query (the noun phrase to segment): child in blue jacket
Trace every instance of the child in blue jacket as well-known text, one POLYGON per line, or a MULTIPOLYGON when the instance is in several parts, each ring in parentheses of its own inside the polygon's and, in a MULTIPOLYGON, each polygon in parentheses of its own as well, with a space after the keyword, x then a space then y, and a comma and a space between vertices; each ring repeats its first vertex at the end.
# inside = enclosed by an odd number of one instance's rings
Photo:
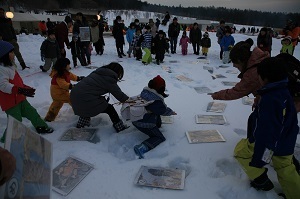
POLYGON ((129 48, 127 52, 129 59, 131 56, 131 54, 133 50, 133 48, 131 44, 133 40, 136 29, 135 30, 135 25, 134 23, 130 23, 130 25, 126 32, 126 39, 129 45, 129 48))
POLYGON ((258 190, 267 191, 271 190, 274 186, 268 177, 267 173, 268 169, 263 167, 272 160, 277 176, 278 180, 287 199, 300 199, 300 177, 296 170, 292 160, 296 141, 299 130, 296 109, 292 98, 287 87, 288 80, 285 63, 280 59, 272 57, 263 60, 257 67, 257 72, 259 76, 259 80, 263 87, 257 91, 261 97, 259 101, 251 115, 253 122, 251 122, 247 138, 240 141, 235 148, 234 153, 235 157, 241 165, 251 181, 250 185, 258 190))
POLYGON ((165 92, 165 86, 166 88, 165 80, 158 75, 156 77, 149 81, 148 86, 143 89, 140 96, 144 101, 150 101, 154 100, 154 102, 145 107, 148 112, 143 116, 143 119, 132 122, 134 126, 142 132, 150 137, 141 143, 141 144, 134 146, 134 150, 136 154, 140 159, 143 158, 145 153, 155 148, 156 146, 165 141, 164 135, 160 132, 159 128, 161 127, 161 120, 160 115, 168 116, 177 114, 164 103, 164 98, 168 96, 165 92))
POLYGON ((223 51, 223 56, 222 61, 225 65, 226 64, 230 62, 230 60, 229 56, 231 48, 234 46, 235 42, 235 41, 232 35, 231 34, 231 28, 229 26, 225 26, 225 34, 221 40, 220 45, 223 51))

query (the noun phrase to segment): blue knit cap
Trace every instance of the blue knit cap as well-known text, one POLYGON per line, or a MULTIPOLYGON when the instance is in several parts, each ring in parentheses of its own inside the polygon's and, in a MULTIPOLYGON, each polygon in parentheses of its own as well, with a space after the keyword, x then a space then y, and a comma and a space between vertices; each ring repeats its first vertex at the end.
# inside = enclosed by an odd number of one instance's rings
POLYGON ((1 58, 8 53, 14 49, 14 46, 8 42, 0 40, 0 58, 1 58))

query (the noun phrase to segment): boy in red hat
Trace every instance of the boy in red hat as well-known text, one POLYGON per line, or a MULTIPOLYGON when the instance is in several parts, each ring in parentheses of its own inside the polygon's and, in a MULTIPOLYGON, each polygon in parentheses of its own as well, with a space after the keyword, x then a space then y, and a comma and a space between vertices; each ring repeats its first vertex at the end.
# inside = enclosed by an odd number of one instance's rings
POLYGON ((144 158, 144 154, 154 148, 161 143, 165 141, 165 138, 159 129, 162 123, 161 120, 160 115, 168 116, 177 114, 165 104, 164 99, 169 96, 165 92, 165 86, 166 88, 165 80, 158 75, 156 77, 149 81, 148 86, 144 88, 140 95, 141 98, 146 101, 154 101, 145 107, 148 112, 143 116, 143 119, 132 122, 134 126, 142 132, 150 137, 144 141, 140 144, 134 146, 134 150, 137 156, 138 155, 140 159, 144 158))

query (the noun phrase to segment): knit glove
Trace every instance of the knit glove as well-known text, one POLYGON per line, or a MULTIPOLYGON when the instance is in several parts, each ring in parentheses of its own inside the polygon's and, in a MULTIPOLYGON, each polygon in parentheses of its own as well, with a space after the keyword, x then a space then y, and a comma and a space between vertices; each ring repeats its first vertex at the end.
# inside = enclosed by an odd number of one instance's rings
POLYGON ((21 94, 22 94, 28 97, 34 97, 35 93, 35 90, 37 89, 31 88, 24 88, 18 87, 18 93, 21 94))
POLYGON ((82 80, 85 76, 77 76, 77 82, 82 80))

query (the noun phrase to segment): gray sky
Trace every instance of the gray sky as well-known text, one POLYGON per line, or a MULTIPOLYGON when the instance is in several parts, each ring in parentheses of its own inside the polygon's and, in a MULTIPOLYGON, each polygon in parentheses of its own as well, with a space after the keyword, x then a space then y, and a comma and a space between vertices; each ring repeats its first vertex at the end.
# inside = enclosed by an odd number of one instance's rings
POLYGON ((191 6, 199 7, 197 6, 209 6, 222 7, 242 9, 247 9, 263 11, 274 12, 289 12, 300 13, 300 0, 147 0, 148 3, 154 4, 158 4, 172 6, 179 6, 180 4, 184 7, 191 6))

